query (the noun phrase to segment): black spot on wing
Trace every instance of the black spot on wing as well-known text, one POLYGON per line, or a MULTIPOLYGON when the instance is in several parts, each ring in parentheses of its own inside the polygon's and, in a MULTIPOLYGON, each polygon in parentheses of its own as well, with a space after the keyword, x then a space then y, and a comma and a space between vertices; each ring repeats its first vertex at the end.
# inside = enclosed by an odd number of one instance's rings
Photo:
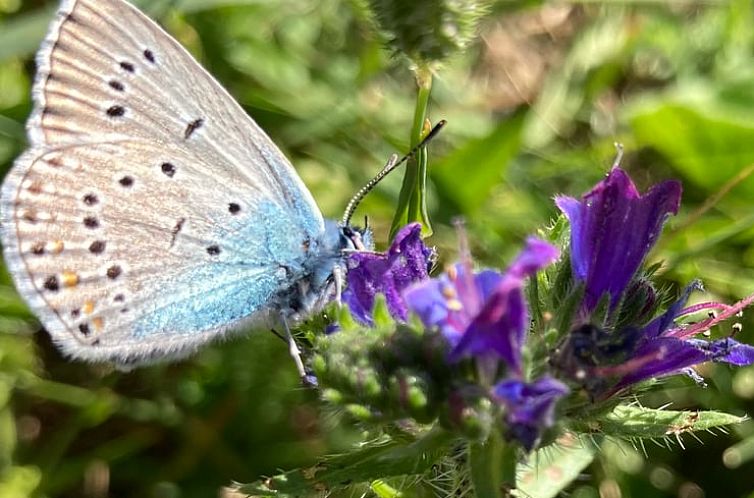
POLYGON ((59 282, 57 276, 53 275, 51 275, 46 278, 43 284, 44 288, 50 291, 54 292, 59 290, 59 282))
POLYGON ((203 126, 204 120, 200 118, 189 123, 186 128, 184 134, 184 138, 187 139, 198 129, 203 126))
POLYGON ((94 254, 100 254, 104 252, 106 245, 105 241, 99 240, 95 240, 97 241, 92 242, 89 247, 89 251, 94 254))
POLYGON ((118 105, 113 105, 106 110, 106 114, 110 117, 121 117, 125 114, 126 110, 124 106, 118 105))
POLYGON ((108 278, 113 279, 113 280, 119 277, 122 273, 122 268, 118 265, 113 265, 108 268, 106 273, 108 278))
POLYGON ((161 165, 161 171, 167 176, 172 178, 175 175, 176 171, 176 167, 171 163, 167 162, 163 162, 161 165))
POLYGON ((176 224, 171 231, 171 241, 170 245, 171 249, 174 244, 175 244, 176 238, 178 234, 181 230, 186 220, 185 218, 180 218, 177 222, 176 224))
POLYGON ((87 228, 94 229, 98 228, 100 225, 98 218, 94 216, 88 216, 83 219, 83 223, 87 228))

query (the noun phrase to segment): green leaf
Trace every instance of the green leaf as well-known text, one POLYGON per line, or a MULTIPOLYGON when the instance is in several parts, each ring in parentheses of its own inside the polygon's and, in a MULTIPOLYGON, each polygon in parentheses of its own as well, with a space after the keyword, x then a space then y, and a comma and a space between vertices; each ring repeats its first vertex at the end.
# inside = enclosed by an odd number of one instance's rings
POLYGON ((583 429, 611 436, 627 438, 656 438, 716 428, 743 422, 747 418, 716 411, 677 411, 646 408, 634 405, 619 405, 611 412, 590 424, 586 424, 583 429))
MULTIPOLYGON (((628 41, 627 24, 624 20, 624 8, 613 8, 610 15, 602 16, 581 33, 558 70, 551 72, 527 118, 522 140, 526 146, 534 148, 543 147, 550 143, 559 135, 565 134, 569 127, 573 127, 578 114, 585 105, 588 99, 589 82, 588 77, 591 72, 605 66, 613 59, 618 57, 628 41)), ((602 81, 600 87, 609 82, 602 81)))
MULTIPOLYGON (((715 115, 714 112, 701 112, 698 105, 673 102, 654 106, 648 106, 635 113, 631 119, 638 146, 651 146, 659 151, 687 178, 695 182, 698 186, 707 190, 713 190, 735 175, 745 166, 754 162, 754 125, 715 115)), ((750 194, 754 193, 754 178, 749 178, 740 185, 750 194)))
POLYGON ((517 488, 513 495, 528 498, 551 498, 559 495, 594 459, 596 448, 590 441, 571 437, 563 437, 553 444, 538 450, 525 461, 518 465, 516 472, 517 488))
POLYGON ((521 134, 525 113, 521 112, 503 121, 485 137, 469 141, 450 155, 430 168, 431 176, 441 198, 449 200, 455 205, 447 206, 446 210, 451 213, 463 212, 472 214, 480 209, 488 198, 491 190, 500 183, 512 159, 518 155, 521 145, 521 134))
POLYGON ((10 21, 2 24, 0 28, 0 61, 4 61, 13 57, 24 57, 30 55, 37 50, 52 18, 55 10, 49 8, 45 8, 16 16, 10 21))
POLYGON ((8 498, 23 498, 35 495, 34 491, 40 483, 42 477, 42 473, 40 469, 34 466, 16 466, 6 469, 0 476, 0 496, 8 498))
POLYGON ((348 484, 367 482, 395 476, 421 474, 431 467, 435 462, 449 453, 449 448, 455 437, 451 433, 438 429, 433 429, 422 437, 410 443, 382 439, 365 444, 351 452, 327 458, 311 468, 294 470, 252 483, 239 485, 238 491, 242 493, 268 495, 299 495, 303 493, 327 489, 348 484))

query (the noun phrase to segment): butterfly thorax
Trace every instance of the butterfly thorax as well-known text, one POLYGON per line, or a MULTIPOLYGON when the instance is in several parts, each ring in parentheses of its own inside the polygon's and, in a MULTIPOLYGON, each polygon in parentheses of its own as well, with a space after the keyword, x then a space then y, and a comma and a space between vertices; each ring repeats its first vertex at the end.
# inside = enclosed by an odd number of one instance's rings
POLYGON ((292 278, 293 285, 279 294, 277 301, 282 313, 294 321, 321 310, 334 299, 339 298, 339 294, 345 283, 348 254, 357 251, 372 249, 371 230, 348 226, 342 226, 332 220, 325 220, 325 229, 317 240, 305 241, 302 247, 306 254, 302 264, 302 276, 292 278))

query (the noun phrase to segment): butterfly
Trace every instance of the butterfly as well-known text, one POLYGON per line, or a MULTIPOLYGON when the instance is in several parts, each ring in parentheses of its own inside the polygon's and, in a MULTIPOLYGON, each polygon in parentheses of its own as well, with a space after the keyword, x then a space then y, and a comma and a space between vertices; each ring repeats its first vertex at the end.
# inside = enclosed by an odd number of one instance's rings
POLYGON ((37 55, 37 73, 33 88, 34 109, 26 125, 30 144, 5 178, 0 196, 0 224, 5 260, 16 287, 63 353, 73 358, 131 366, 188 355, 202 345, 233 331, 264 324, 294 321, 322 308, 340 292, 348 252, 371 248, 368 230, 351 227, 349 219, 364 192, 360 192, 342 221, 325 220, 308 190, 275 144, 218 83, 166 32, 125 0, 64 0, 37 55))

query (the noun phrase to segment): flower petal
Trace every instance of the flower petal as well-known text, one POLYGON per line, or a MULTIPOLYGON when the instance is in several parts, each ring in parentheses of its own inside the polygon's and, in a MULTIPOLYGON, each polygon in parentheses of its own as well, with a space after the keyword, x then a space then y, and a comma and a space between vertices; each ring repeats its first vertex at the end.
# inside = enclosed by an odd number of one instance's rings
POLYGON ((422 281, 411 286, 403 292, 403 298, 410 310, 418 315, 425 327, 430 328, 437 327, 451 345, 455 345, 461 337, 465 329, 467 320, 452 319, 454 314, 457 315, 459 310, 452 310, 452 297, 449 298, 449 289, 454 289, 445 275, 440 278, 422 281))
POLYGON ((476 316, 468 326, 460 339, 449 355, 449 361, 455 362, 466 356, 479 356, 493 354, 499 356, 513 372, 520 373, 522 350, 526 328, 528 324, 528 311, 521 287, 522 280, 508 276, 492 296, 488 299, 480 313, 476 316))
POLYGON ((644 380, 681 373, 686 369, 710 359, 709 354, 690 342, 669 337, 660 337, 644 343, 637 350, 633 358, 638 366, 620 379, 614 390, 617 390, 644 380))
POLYGON ((680 204, 681 186, 679 182, 667 181, 654 186, 644 196, 640 195, 630 178, 622 169, 616 167, 580 201, 567 197, 557 197, 555 202, 571 223, 571 257, 574 276, 586 283, 584 307, 587 312, 593 310, 605 293, 609 293, 611 309, 617 305, 623 292, 657 239, 668 215, 677 213, 680 204))
POLYGON ((388 251, 384 253, 361 251, 350 254, 348 260, 347 287, 343 293, 342 298, 356 318, 363 323, 372 324, 371 314, 376 294, 380 293, 385 295, 389 311, 394 318, 406 321, 409 312, 402 295, 402 291, 414 283, 428 278, 428 267, 432 252, 421 240, 421 224, 415 223, 405 226, 397 233, 388 251))
POLYGON ((509 435, 518 440, 527 451, 531 451, 538 441, 543 430, 554 425, 554 411, 557 400, 568 393, 568 388, 562 383, 552 377, 543 377, 532 383, 526 383, 517 379, 506 379, 493 387, 493 396, 505 409, 505 419, 508 427, 509 435))
POLYGON ((731 338, 724 338, 714 341, 707 341, 695 339, 689 339, 687 342, 694 344, 708 353, 709 359, 718 362, 727 363, 738 366, 746 366, 754 363, 754 347, 747 344, 743 344, 731 338))
POLYGON ((495 279, 482 273, 476 276, 476 284, 484 297, 481 310, 470 315, 470 320, 463 335, 450 353, 449 361, 457 361, 466 356, 498 355, 515 373, 520 373, 522 349, 528 324, 528 311, 523 291, 524 279, 556 260, 560 252, 555 246, 535 238, 529 238, 526 246, 516 258, 502 278, 495 279), (490 293, 489 284, 496 280, 496 288, 490 293))

